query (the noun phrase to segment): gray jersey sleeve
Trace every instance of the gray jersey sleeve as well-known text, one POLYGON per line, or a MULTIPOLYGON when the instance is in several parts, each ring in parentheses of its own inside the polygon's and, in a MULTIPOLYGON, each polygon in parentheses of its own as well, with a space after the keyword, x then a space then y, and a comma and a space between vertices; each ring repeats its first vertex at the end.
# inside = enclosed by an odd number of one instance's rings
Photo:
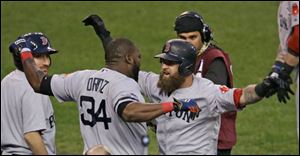
POLYGON ((220 85, 222 86, 217 86, 216 97, 214 101, 214 103, 217 103, 217 112, 223 113, 229 111, 236 111, 236 107, 234 101, 234 90, 236 89, 230 89, 226 86, 224 85, 220 85))
POLYGON ((81 87, 84 87, 84 85, 82 85, 83 75, 84 77, 85 73, 88 73, 88 70, 84 70, 86 71, 80 71, 68 74, 54 75, 53 76, 51 82, 51 88, 54 95, 58 100, 59 102, 70 101, 77 101, 81 87))
POLYGON ((299 25, 299 11, 298 13, 299 6, 299 2, 297 1, 281 1, 278 10, 278 28, 280 43, 280 48, 281 48, 279 52, 283 54, 285 54, 287 51, 287 40, 289 36, 292 31, 292 29, 295 25, 299 25))
POLYGON ((46 115, 43 108, 45 103, 47 103, 47 101, 44 101, 48 98, 43 98, 44 95, 32 93, 34 92, 29 90, 33 88, 28 88, 26 92, 25 93, 24 97, 27 97, 22 99, 22 110, 23 108, 22 115, 24 129, 23 127, 23 133, 25 133, 33 131, 45 130, 47 127, 46 128, 46 123, 45 121, 46 115))
POLYGON ((159 88, 157 87, 157 83, 159 79, 159 75, 151 72, 147 72, 141 71, 139 73, 139 77, 138 82, 140 89, 141 87, 141 92, 144 96, 148 97, 148 99, 152 102, 158 102, 158 100, 159 98, 155 96, 159 91, 159 88))
POLYGON ((213 82, 209 80, 204 78, 199 78, 202 79, 198 82, 200 87, 197 88, 200 88, 200 91, 198 91, 204 95, 201 96, 206 97, 206 98, 209 110, 212 114, 214 116, 225 112, 232 111, 236 111, 236 108, 234 102, 234 92, 235 88, 231 89, 224 85, 217 85, 213 83, 213 82))

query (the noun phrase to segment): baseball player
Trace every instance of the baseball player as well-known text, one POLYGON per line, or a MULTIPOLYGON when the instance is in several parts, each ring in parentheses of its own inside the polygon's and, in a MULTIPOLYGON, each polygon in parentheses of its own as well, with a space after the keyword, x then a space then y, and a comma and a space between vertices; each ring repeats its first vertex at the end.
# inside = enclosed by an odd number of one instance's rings
POLYGON ((286 102, 286 98, 290 99, 289 98, 288 94, 284 94, 286 90, 290 90, 290 84, 292 83, 292 79, 290 78, 290 74, 296 66, 297 75, 296 76, 297 89, 296 94, 296 100, 297 122, 297 127, 298 141, 299 139, 299 1, 281 1, 279 6, 278 13, 278 24, 279 36, 280 42, 277 57, 272 69, 270 76, 278 77, 283 80, 287 83, 285 87, 280 87, 277 91, 278 100, 281 102, 286 102))
MULTIPOLYGON (((255 85, 250 85, 244 88, 229 88, 224 85, 217 85, 207 79, 199 77, 193 75, 197 53, 196 47, 184 40, 178 39, 173 39, 166 42, 161 54, 154 56, 160 58, 161 66, 161 71, 160 75, 150 72, 139 72, 138 82, 142 92, 151 102, 158 103, 165 101, 169 101, 174 97, 181 99, 183 101, 195 101, 200 108, 200 112, 191 118, 189 112, 170 112, 160 116, 155 119, 157 126, 156 134, 159 147, 160 154, 175 155, 204 154, 213 155, 217 155, 217 145, 218 137, 219 117, 221 113, 232 111, 236 111, 243 108, 248 104, 254 103, 260 100, 270 92, 271 88, 276 88, 275 77, 267 77, 262 83, 255 85)), ((107 31, 101 18, 93 18, 92 23, 97 34, 104 44, 104 35, 99 36, 100 33, 107 31)), ((110 51, 105 50, 105 55, 109 55, 110 51)))
POLYGON ((40 68, 43 74, 47 74, 51 63, 50 55, 56 53, 58 50, 53 49, 48 38, 41 33, 28 33, 18 38, 15 42, 10 45, 9 49, 12 54, 14 61, 14 63, 17 69, 5 76, 1 82, 1 155, 37 155, 56 154, 55 141, 55 126, 54 113, 51 102, 48 96, 42 95, 34 92, 26 79, 23 68, 19 52, 23 46, 23 40, 28 40, 30 45, 35 47, 32 51, 33 57, 32 61, 36 63, 38 68, 40 68))
MULTIPOLYGON (((178 37, 187 41, 194 45, 197 49, 197 56, 196 67, 194 73, 197 76, 203 77, 208 79, 217 84, 221 85, 225 85, 230 88, 234 87, 233 86, 233 75, 231 69, 232 65, 228 54, 226 53, 220 48, 212 43, 213 37, 212 33, 208 25, 204 21, 201 15, 195 12, 189 11, 185 11, 176 17, 174 29, 176 32, 178 37)), ((236 129, 235 124, 237 113, 236 111, 232 111, 221 114, 221 119, 219 131, 218 144, 218 155, 230 155, 232 147, 236 144, 236 129)))
POLYGON ((79 71, 66 75, 65 74, 59 75, 48 76, 40 72, 33 61, 31 52, 33 47, 27 46, 21 50, 21 56, 25 73, 28 80, 35 91, 47 95, 54 95, 60 102, 67 101, 76 101, 79 113, 80 128, 84 144, 84 154, 89 149, 96 145, 101 144, 105 145, 111 150, 111 154, 131 154, 140 155, 149 153, 143 144, 141 138, 147 135, 147 128, 145 122, 153 119, 167 112, 176 111, 189 111, 193 116, 200 110, 194 101, 186 101, 178 100, 156 104, 144 104, 144 99, 140 92, 139 87, 137 83, 140 64, 140 53, 138 49, 130 40, 123 38, 118 38, 109 42, 107 49, 109 52, 105 57, 106 67, 99 70, 87 70, 79 71))
POLYGON ((161 60, 161 71, 160 75, 152 73, 144 72, 139 72, 139 84, 142 89, 142 93, 154 103, 164 101, 168 101, 172 97, 189 100, 195 99, 201 111, 193 120, 189 120, 186 113, 175 113, 173 112, 167 113, 155 119, 157 126, 156 134, 159 145, 160 154, 177 154, 181 155, 186 154, 201 154, 217 155, 217 150, 219 119, 220 114, 230 111, 235 111, 239 108, 245 107, 245 105, 259 101, 272 85, 271 80, 265 79, 261 84, 255 85, 250 85, 242 89, 236 88, 229 88, 224 85, 217 85, 207 79, 198 77, 193 75, 197 50, 192 48, 193 46, 181 40, 170 40, 165 45, 162 54, 155 56, 161 60))

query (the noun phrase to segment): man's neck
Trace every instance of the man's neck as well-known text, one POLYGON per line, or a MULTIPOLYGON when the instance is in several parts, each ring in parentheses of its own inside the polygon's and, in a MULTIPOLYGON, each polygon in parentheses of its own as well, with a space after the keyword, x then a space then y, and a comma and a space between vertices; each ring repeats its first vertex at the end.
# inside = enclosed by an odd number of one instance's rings
POLYGON ((184 81, 180 87, 181 88, 187 88, 191 86, 192 86, 194 77, 193 78, 193 74, 192 74, 188 76, 187 76, 184 81))
POLYGON ((111 64, 106 64, 106 68, 116 71, 127 76, 129 76, 128 69, 127 71, 125 67, 127 66, 123 63, 109 63, 111 64))
POLYGON ((198 56, 202 54, 204 52, 205 52, 208 47, 209 47, 210 43, 203 43, 202 47, 198 50, 198 56))

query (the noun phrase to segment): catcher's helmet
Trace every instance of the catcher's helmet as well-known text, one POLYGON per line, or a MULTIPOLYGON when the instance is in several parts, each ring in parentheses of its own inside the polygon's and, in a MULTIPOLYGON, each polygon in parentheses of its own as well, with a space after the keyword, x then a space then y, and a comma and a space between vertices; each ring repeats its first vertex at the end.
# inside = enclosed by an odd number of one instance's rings
POLYGON ((188 32, 195 31, 199 31, 201 35, 202 39, 202 42, 206 42, 207 43, 211 40, 213 40, 213 36, 212 32, 210 28, 204 21, 202 16, 196 12, 192 11, 186 11, 177 16, 175 21, 174 30, 178 33, 188 32))
POLYGON ((39 32, 31 32, 33 33, 29 33, 19 36, 16 40, 16 41, 11 44, 10 43, 9 50, 12 54, 14 59, 14 63, 17 68, 22 71, 23 71, 23 68, 20 56, 20 52, 22 49, 24 45, 25 44, 19 44, 18 41, 20 39, 25 39, 29 45, 28 46, 32 47, 32 52, 33 56, 37 54, 53 54, 58 52, 57 50, 51 47, 50 41, 43 33, 39 32))
POLYGON ((193 73, 195 67, 197 52, 196 48, 193 45, 186 41, 181 39, 172 39, 168 41, 167 41, 163 48, 162 53, 155 56, 155 58, 159 58, 167 60, 174 62, 178 62, 179 66, 179 74, 183 76, 187 76, 193 73))

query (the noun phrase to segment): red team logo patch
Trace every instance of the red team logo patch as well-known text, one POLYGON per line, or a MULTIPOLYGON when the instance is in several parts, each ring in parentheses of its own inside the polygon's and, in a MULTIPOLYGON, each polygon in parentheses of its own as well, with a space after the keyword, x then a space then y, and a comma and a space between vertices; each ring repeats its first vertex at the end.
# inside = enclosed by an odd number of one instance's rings
POLYGON ((221 93, 223 93, 223 94, 229 91, 229 88, 227 86, 223 85, 221 86, 220 87, 221 93))
POLYGON ((166 53, 170 51, 170 47, 171 47, 170 43, 166 43, 166 44, 164 48, 164 52, 166 53))
POLYGON ((295 2, 292 7, 292 13, 294 16, 298 14, 299 10, 298 6, 295 2))

